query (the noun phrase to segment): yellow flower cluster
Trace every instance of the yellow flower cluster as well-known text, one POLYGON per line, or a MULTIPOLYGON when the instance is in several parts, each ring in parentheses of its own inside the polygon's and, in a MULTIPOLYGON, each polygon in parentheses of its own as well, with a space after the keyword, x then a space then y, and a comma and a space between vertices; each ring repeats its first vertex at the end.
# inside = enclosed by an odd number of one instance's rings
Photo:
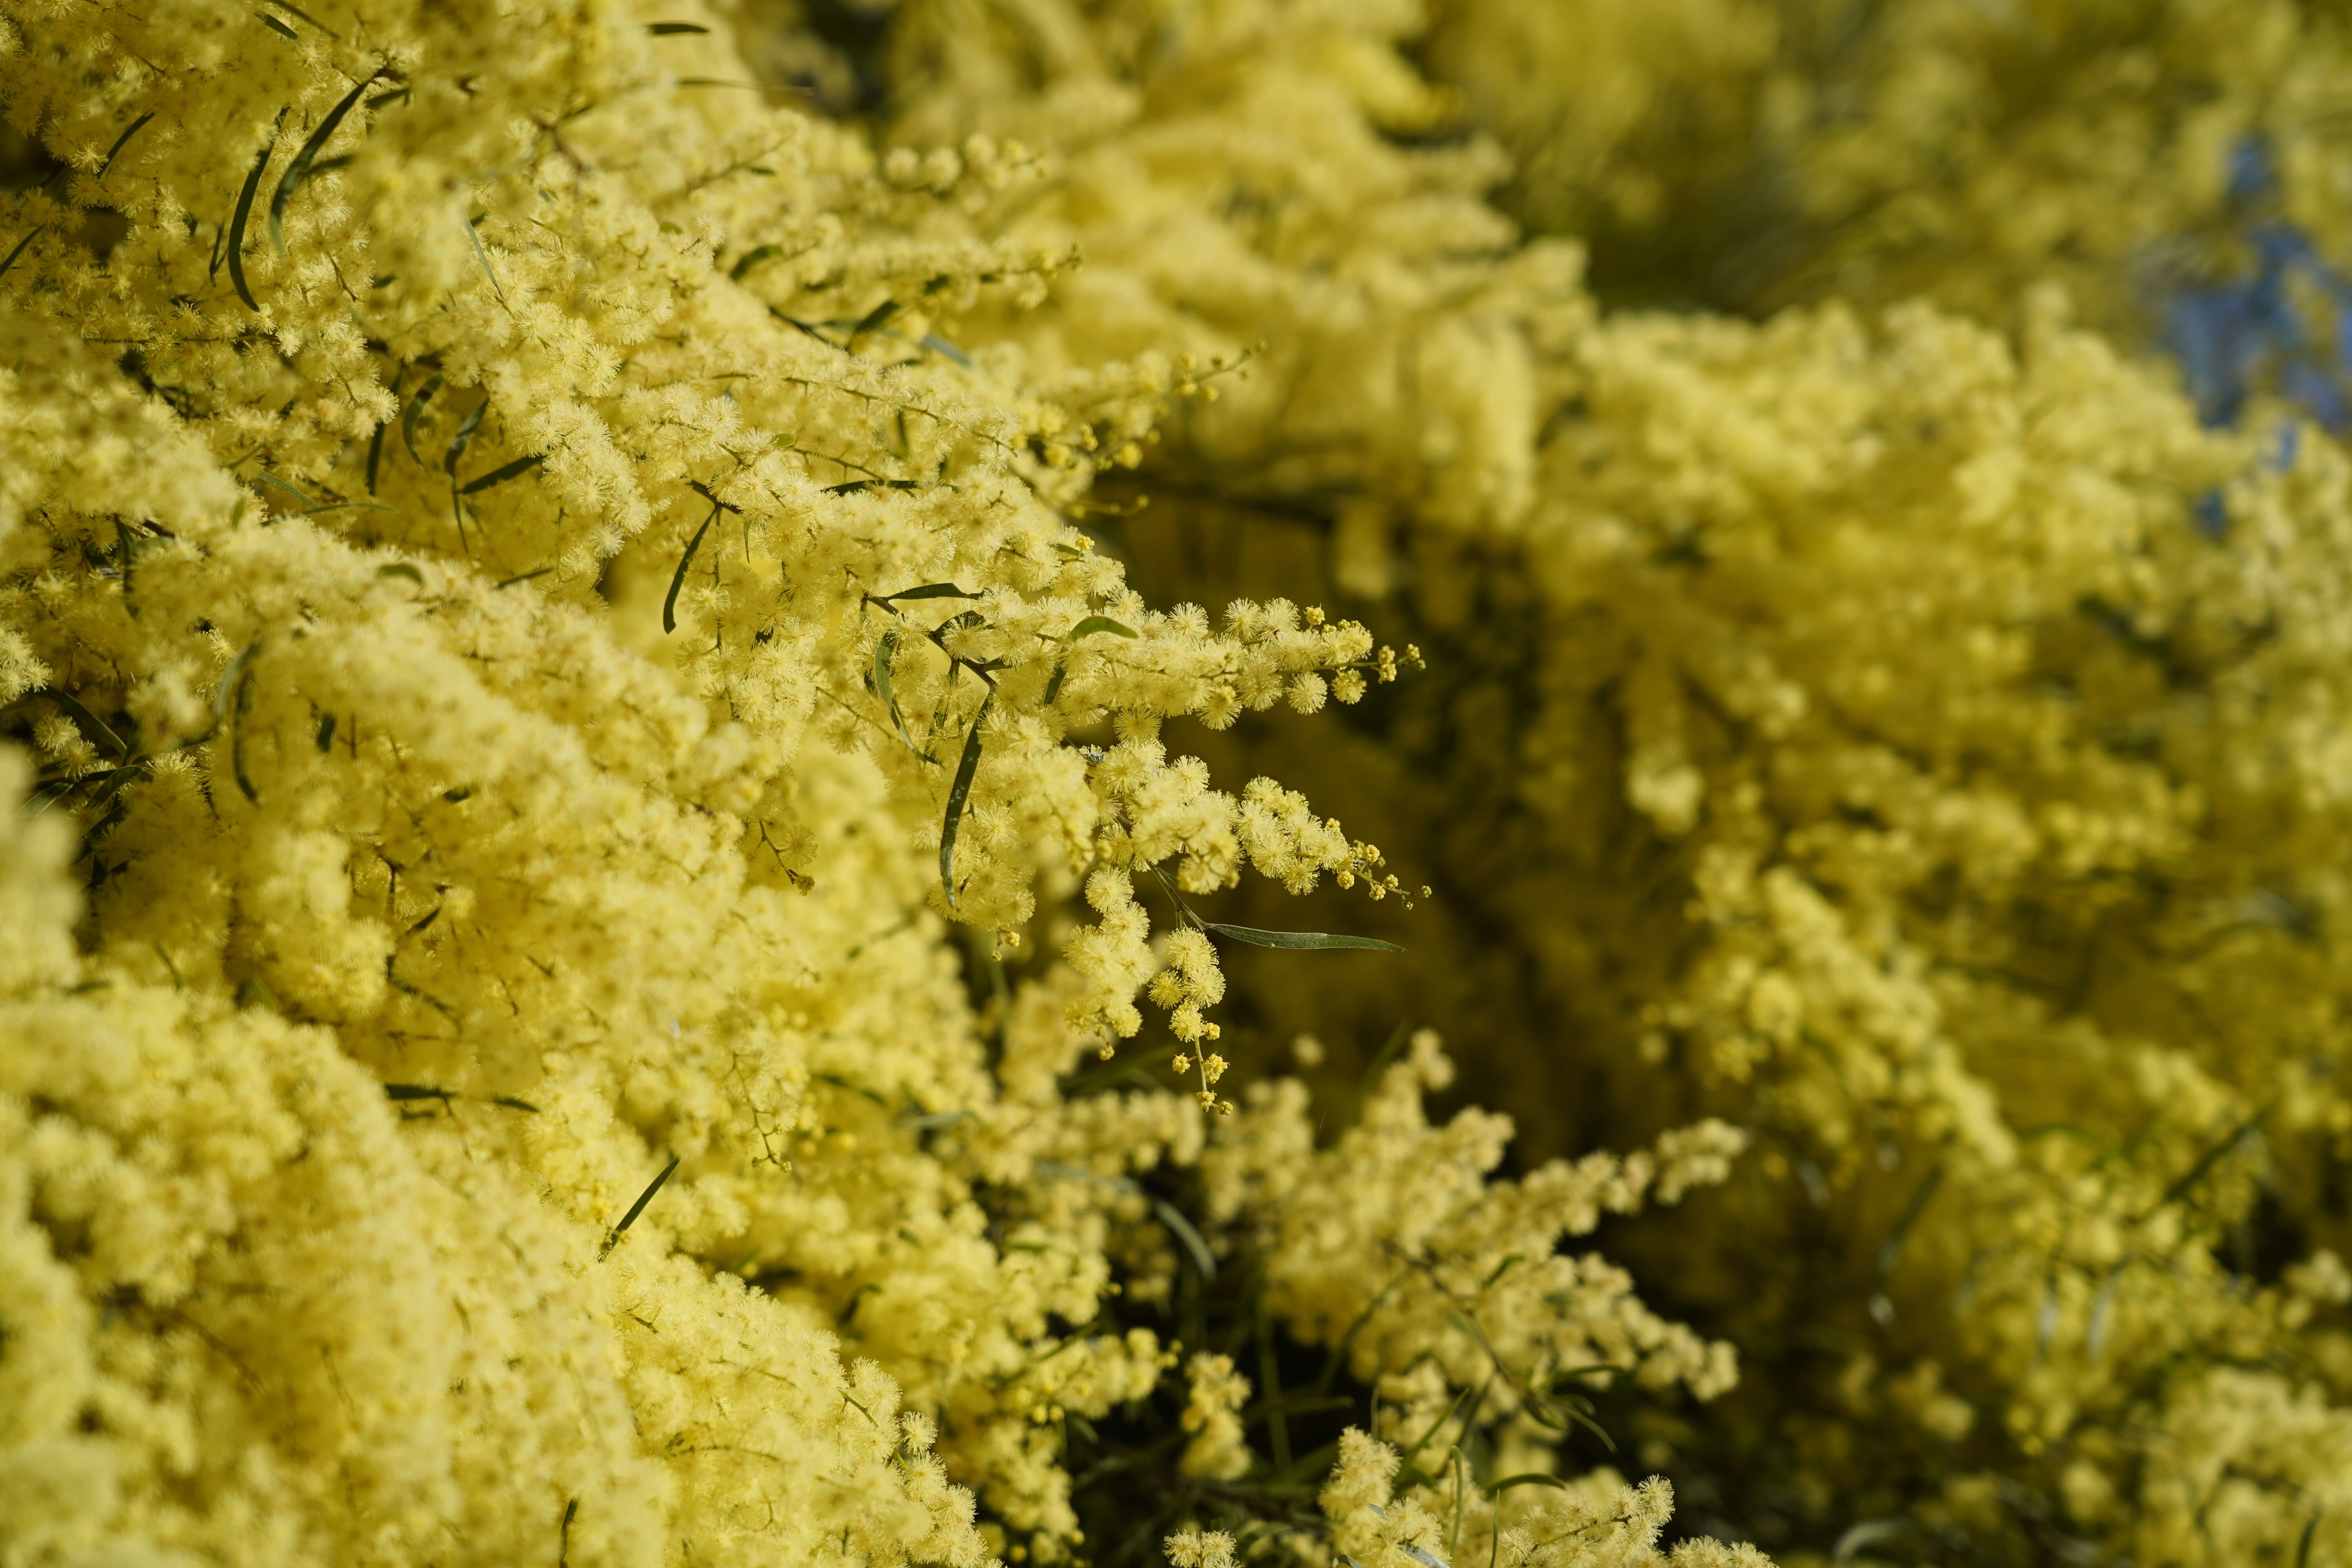
POLYGON ((528 0, 98 8, 0 2, 0 1563, 862 1563, 1708 1568, 1841 1561, 2352 1562, 2351 971, 2352 456, 2326 351, 2352 289, 2341 181, 2352 34, 2305 0, 1574 3, 528 0), (1292 931, 1297 897, 1412 949, 1358 934, 1292 931))
MULTIPOLYGON (((1444 923, 1381 928, 1428 950, 1394 972, 1230 970, 1264 1037, 1375 1041, 1399 1015, 1477 1020, 1472 1083, 1512 1105, 1543 1152, 1637 1144, 1712 1112, 1755 1139, 1728 1191, 1612 1243, 1688 1314, 1772 1366, 1707 1418, 1647 1406, 1643 1461, 1702 1482, 1708 1510, 1801 1557, 1947 1552, 2200 1563, 2344 1561, 2335 1478, 2352 1384, 2336 1260, 2346 1250, 2340 882, 2350 464, 2329 432, 2256 397, 2237 434, 2211 430, 2136 332, 2168 290, 2286 255, 2295 330, 2324 342, 2339 309, 2341 20, 2325 6, 1916 4, 1878 5, 1445 6, 1423 43, 1463 99, 1381 93, 1357 63, 1412 37, 1412 16, 1266 7, 1061 9, 1055 49, 992 38, 908 97, 907 125, 1011 127, 1066 162, 1024 222, 1045 244, 1099 214, 1111 231, 1037 319, 1058 353, 1143 322, 1224 355, 1265 341, 1253 381, 1179 417, 1145 474, 1161 506, 1106 528, 1168 595, 1326 591, 1417 628, 1438 675, 1335 736, 1235 735, 1204 750, 1220 769, 1277 773, 1437 876, 1444 923), (1525 215, 1592 234, 1599 280, 1622 299, 1850 300, 1766 321, 1593 312, 1567 247, 1421 226, 1499 173, 1443 131, 1461 115, 1506 137, 1524 161, 1507 195, 1525 215), (1290 74, 1285 98, 1256 91, 1261 59, 1290 74)), ((1304 1277, 1336 1293, 1360 1256, 1304 1277)))
MULTIPOLYGON (((1078 1512, 1125 1420, 1162 1406, 1215 1262, 1283 1242, 1291 1183, 1186 1215, 1204 1107, 1141 1067, 1078 1070, 1161 1004, 1180 1042, 1215 1038, 1223 932, 1185 902, 1241 882, 1403 890, 1378 851, 1270 778, 1230 794, 1160 738, 1165 721, 1354 703, 1419 658, 1287 597, 1154 608, 1080 521, 1134 510, 1115 481, 1171 421, 1270 373, 1176 314, 1150 309, 1108 337, 1124 266, 1075 271, 1079 240, 1135 261, 1165 246, 1143 215, 1087 212, 1128 182, 1116 159, 1081 173, 1059 139, 965 125, 916 150, 764 100, 722 16, 697 5, 317 4, 126 12, 0 7, 0 94, 31 176, 0 195, 0 1558, 11 1563, 1066 1562, 1096 1550, 1078 1512)), ((1445 1202, 1528 1259, 1491 1309, 1500 1354, 1720 1387, 1726 1357, 1639 1308, 1622 1272, 1540 1253, 1589 1225, 1587 1187, 1630 1204, 1648 1168, 1481 1192, 1502 1132, 1475 1118, 1455 1138, 1445 1202)), ((1376 1201, 1316 1223, 1352 1266, 1409 1244, 1418 1269, 1467 1267, 1412 1232, 1416 1152, 1441 1139, 1384 1089, 1348 1148, 1390 1170, 1376 1201)), ((1231 1362, 1196 1347, 1189 1477, 1258 1475, 1231 1362)), ((1507 241, 1474 197, 1477 161, 1382 200, 1507 241)), ((1409 118, 1417 82, 1383 44, 1328 62, 1409 118)), ((1328 1335, 1325 1305, 1266 1289, 1265 1342, 1328 1335)), ((1325 342, 1396 318, 1350 286, 1315 306, 1325 342)), ((1435 1283, 1406 1285, 1382 1343, 1432 1336, 1435 1283)), ((1202 116, 1155 159, 1276 133, 1202 116)), ((1251 79, 1257 114, 1311 124, 1274 68, 1251 79)), ((1426 1393, 1427 1373, 1356 1354, 1359 1375, 1426 1393)), ((1454 448, 1487 438, 1469 385, 1454 448)), ((1426 304, 1461 270, 1433 256, 1426 304)))

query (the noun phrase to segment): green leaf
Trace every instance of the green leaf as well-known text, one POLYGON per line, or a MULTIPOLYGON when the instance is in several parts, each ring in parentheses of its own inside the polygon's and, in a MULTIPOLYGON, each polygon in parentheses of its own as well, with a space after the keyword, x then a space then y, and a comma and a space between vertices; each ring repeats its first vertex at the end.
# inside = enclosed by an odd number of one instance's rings
POLYGON ((1434 1436, 1448 1421, 1464 1415, 1475 1404, 1484 1391, 1476 1386, 1465 1385, 1441 1413, 1431 1423, 1417 1440, 1401 1456, 1401 1466, 1410 1467, 1434 1436))
POLYGON ((102 182, 119 154, 136 133, 155 117, 155 111, 151 110, 135 120, 110 149, 94 178, 93 184, 102 182))
POLYGON ((552 573, 557 569, 553 566, 538 569, 515 575, 502 580, 494 584, 494 589, 501 590, 552 573))
POLYGON ((429 1100, 439 1100, 446 1104, 450 1098, 449 1091, 434 1086, 404 1083, 385 1083, 383 1087, 388 1100, 398 1102, 429 1100))
POLYGON ((302 504, 306 510, 316 508, 319 503, 290 483, 266 469, 257 469, 257 478, 290 496, 302 504))
POLYGON ((292 41, 300 42, 299 36, 289 26, 274 17, 257 11, 255 16, 273 31, 292 41))
POLYGON ((887 322, 901 309, 897 300, 886 300, 856 322, 851 331, 849 340, 852 345, 887 322))
POLYGON ((4 277, 23 253, 46 228, 47 225, 40 225, 26 233, 10 251, 5 260, 0 260, 0 277, 4 277))
POLYGON ((425 405, 445 382, 443 374, 437 371, 424 383, 404 408, 401 418, 401 426, 404 442, 413 459, 421 465, 423 460, 416 449, 416 434, 419 421, 425 405))
POLYGON ((458 494, 470 496, 522 475, 543 462, 545 454, 534 454, 510 461, 463 485, 458 494))
POLYGON ((2170 1185, 2150 1213, 2177 1202, 2199 1184, 2216 1164, 2267 1120, 2275 1106, 2265 1106, 2244 1120, 2218 1142, 2209 1148, 2189 1170, 2170 1185))
POLYGON ((913 742, 893 694, 890 680, 892 661, 899 641, 899 632, 895 628, 886 632, 877 642, 872 667, 872 678, 877 698, 883 704, 898 733, 910 750, 926 762, 935 762, 934 758, 913 742))
POLYGON ((1945 1173, 1943 1165, 1939 1163, 1931 1169, 1912 1194, 1892 1226, 1877 1253, 1873 1273, 1883 1282, 1899 1259, 1906 1237, 1938 1189, 1945 1173))
POLYGON ((687 573, 702 540, 719 515, 719 511, 715 508, 693 536, 682 555, 665 600, 662 616, 663 628, 666 634, 674 633, 676 626, 674 610, 687 573))
POLYGON ((1561 1477, 1538 1472, 1522 1472, 1496 1481, 1487 1489, 1492 1496, 1522 1485, 1542 1485, 1566 1489, 1570 1484, 1561 1477))
POLYGON ((1097 632, 1108 632, 1130 639, 1138 637, 1139 634, 1134 630, 1106 616, 1094 615, 1083 618, 1065 637, 1065 642, 1072 642, 1097 632))
POLYGON ((89 808, 93 812, 102 814, 117 794, 134 777, 147 770, 149 762, 142 758, 111 770, 91 798, 89 808))
POLYGON ((257 976, 248 975, 238 984, 235 993, 235 1005, 240 1008, 251 1006, 264 1006, 274 1012, 282 1012, 281 1005, 267 984, 257 976))
POLYGON ((404 577, 421 587, 425 584, 422 571, 413 563, 405 562, 395 562, 379 565, 375 575, 380 579, 394 577, 404 577))
POLYGON ((951 583, 935 583, 924 584, 891 595, 877 596, 877 602, 887 604, 900 601, 943 598, 978 599, 981 595, 962 589, 951 583))
POLYGON ((337 728, 337 716, 330 710, 323 717, 314 738, 316 748, 322 754, 330 752, 337 728))
POLYGON ((317 156, 366 89, 377 79, 372 76, 354 86, 330 111, 299 149, 277 184, 269 208, 268 224, 273 244, 281 255, 285 254, 281 221, 292 196, 311 174, 317 156))
POLYGON ((919 346, 940 354, 964 368, 971 368, 974 363, 966 353, 950 342, 934 333, 926 333, 919 341, 919 346))
POLYGON ((1902 1537, 1908 1528, 1907 1521, 1900 1518, 1889 1516, 1858 1522, 1843 1533, 1832 1549, 1832 1561, 1835 1563, 1845 1563, 1853 1561, 1862 1551, 1902 1537))
POLYGON ((1376 939, 1350 935, 1313 932, 1268 931, 1214 922, 1205 922, 1206 931, 1254 946, 1290 950, 1354 950, 1392 952, 1406 951, 1397 944, 1376 939))
POLYGON ((117 733, 71 694, 54 688, 44 688, 36 694, 45 697, 89 731, 100 743, 118 757, 129 757, 131 748, 117 733))
POLYGON ((673 21, 649 23, 649 31, 654 36, 698 35, 707 34, 709 30, 705 26, 696 23, 673 21))
MULTIPOLYGON (((272 142, 263 147, 245 182, 234 210, 227 240, 227 260, 232 281, 239 299, 257 314, 259 309, 246 277, 243 263, 246 232, 255 195, 274 148, 274 132, 272 142)), ((274 26, 292 37, 291 30, 266 17, 274 26)))
POLYGON ((248 663, 236 682, 230 714, 230 749, 232 774, 240 790, 251 804, 258 805, 258 795, 246 770, 244 734, 241 721, 249 710, 254 675, 248 663))
POLYGON ((226 724, 236 689, 242 682, 259 647, 257 637, 236 655, 225 671, 215 693, 214 707, 214 722, 210 734, 217 735, 226 724))
POLYGON ((1216 1273, 1215 1258, 1205 1239, 1181 1210, 1163 1199, 1155 1198, 1150 1201, 1156 1215, 1190 1254, 1204 1282, 1214 1279, 1216 1273))
POLYGON ((365 480, 368 492, 372 497, 376 491, 384 441, 389 426, 389 421, 379 423, 373 431, 369 447, 365 468, 365 480))
POLYGON ((308 14, 286 0, 268 0, 268 3, 307 23, 331 37, 340 39, 341 36, 308 14))
POLYGON ((940 868, 942 889, 950 910, 956 907, 956 890, 952 874, 953 853, 961 820, 982 752, 982 731, 993 701, 992 691, 974 717, 950 789, 945 813, 940 855, 940 868))
POLYGON ((1044 694, 1044 702, 1049 707, 1056 701, 1067 673, 1066 666, 1057 665, 1050 677, 1044 694))
POLYGON ((748 251, 731 267, 730 273, 730 281, 740 282, 752 268, 783 254, 783 247, 779 244, 770 243, 758 246, 748 251))
POLYGON ((461 420, 446 450, 444 464, 445 473, 454 479, 455 468, 485 417, 489 399, 486 395, 461 420))
POLYGON ((670 1161, 640 1194, 623 1217, 608 1235, 599 1253, 600 1261, 609 1253, 665 1184, 681 1162, 675 1154, 670 1161))

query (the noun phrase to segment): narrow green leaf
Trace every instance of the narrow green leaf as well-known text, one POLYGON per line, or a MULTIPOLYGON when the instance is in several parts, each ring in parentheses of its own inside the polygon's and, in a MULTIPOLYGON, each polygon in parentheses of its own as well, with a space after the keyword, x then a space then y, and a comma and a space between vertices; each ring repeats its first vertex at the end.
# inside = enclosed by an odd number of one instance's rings
POLYGON ((921 585, 891 595, 877 596, 877 602, 887 604, 902 601, 943 598, 978 599, 981 595, 961 589, 952 583, 935 583, 921 585))
POLYGON ((239 983, 235 993, 235 1005, 240 1008, 251 1006, 264 1006, 274 1012, 282 1012, 282 1006, 269 986, 260 977, 249 975, 239 983))
POLYGON ((1423 1564, 1424 1568, 1450 1568, 1444 1562, 1426 1550, 1408 1542, 1399 1542, 1398 1549, 1423 1564))
POLYGON ((1355 950, 1393 952, 1406 951, 1397 944, 1376 939, 1349 935, 1313 932, 1268 931, 1214 922, 1205 923, 1206 931, 1255 946, 1290 950, 1355 950))
POLYGON ((93 184, 102 182, 116 158, 135 134, 155 117, 155 111, 152 110, 141 116, 131 124, 110 149, 94 178, 93 184))
POLYGON ((319 503, 288 481, 265 469, 257 469, 257 478, 292 497, 302 504, 306 510, 314 509, 319 503))
POLYGON ((419 421, 425 406, 442 385, 445 377, 437 371, 424 383, 404 408, 401 419, 403 439, 413 459, 421 465, 423 460, 416 449, 416 434, 419 421))
POLYGON ((897 300, 886 300, 856 322, 850 331, 849 342, 854 345, 861 339, 886 323, 897 314, 900 308, 897 300))
POLYGON ((1511 1268, 1524 1260, 1524 1254, 1514 1252, 1501 1259, 1482 1283, 1480 1287, 1481 1291, 1492 1289, 1511 1268))
POLYGON ((493 585, 495 589, 504 589, 552 573, 556 568, 550 566, 518 574, 500 581, 493 585))
POLYGON ((89 731, 100 744, 118 757, 128 757, 131 748, 116 732, 70 693, 53 688, 44 688, 36 694, 45 697, 89 731))
POLYGON ((1484 1390, 1472 1386, 1465 1386, 1454 1398, 1431 1423, 1417 1440, 1401 1456, 1401 1466, 1410 1467, 1434 1436, 1448 1421, 1464 1413, 1478 1397, 1484 1390))
POLYGON ((1190 1254, 1204 1282, 1215 1279, 1216 1260, 1205 1239, 1181 1210, 1163 1199, 1153 1198, 1152 1205, 1155 1214, 1190 1254))
POLYGON ((992 692, 974 717, 951 786, 947 804, 940 855, 940 868, 942 889, 950 910, 956 907, 956 890, 952 874, 953 853, 961 820, 982 752, 982 732, 994 699, 992 692))
POLYGON ((316 748, 322 754, 331 751, 337 726, 337 716, 331 711, 324 715, 314 738, 316 748))
POLYGON ((341 36, 315 18, 286 0, 268 0, 268 3, 307 23, 331 37, 341 39, 341 36))
POLYGON ((543 452, 515 459, 463 485, 458 494, 470 496, 518 477, 539 466, 545 459, 543 452))
POLYGON ((898 735, 910 750, 926 762, 937 761, 913 741, 894 696, 891 685, 891 666, 899 640, 899 632, 895 628, 886 632, 877 642, 872 667, 872 677, 877 697, 885 708, 898 735))
POLYGON ((698 35, 707 34, 709 30, 706 26, 696 23, 672 21, 649 23, 649 31, 653 36, 698 35))
POLYGON ((920 346, 938 353, 964 368, 971 368, 974 363, 968 354, 955 344, 934 333, 927 333, 919 341, 920 346))
POLYGON ((38 817, 75 786, 76 780, 60 779, 41 786, 27 796, 23 808, 26 817, 38 817))
POLYGON ((1273 1460, 1276 1472, 1287 1470, 1293 1461, 1286 1415, 1291 1402, 1285 1399, 1280 1379, 1277 1346, 1264 1291, 1259 1292, 1255 1304, 1256 1330, 1259 1355, 1260 1391, 1273 1460))
POLYGON ((719 510, 715 508, 693 536, 682 555, 665 600, 662 616, 663 628, 666 634, 674 633, 676 626, 674 610, 686 575, 702 540, 719 515, 719 510))
MULTIPOLYGON (((234 210, 227 238, 227 263, 234 287, 241 301, 257 313, 259 309, 246 277, 243 264, 246 233, 255 195, 274 148, 274 139, 262 148, 245 182, 234 210)), ((270 19, 272 25, 292 36, 290 30, 270 19)))
POLYGON ((492 1103, 507 1108, 531 1113, 538 1113, 540 1107, 516 1097, 502 1095, 493 1095, 488 1098, 492 1103))
POLYGON ((1907 1529, 1907 1522, 1901 1518, 1889 1517, 1864 1521, 1853 1525, 1841 1535, 1832 1549, 1832 1562, 1842 1564, 1852 1562, 1864 1550, 1900 1538, 1907 1529))
POLYGON ((454 479, 457 466, 481 424, 486 414, 489 398, 486 395, 461 420, 446 451, 444 464, 445 472, 454 479))
POLYGON ((479 235, 478 226, 483 218, 478 217, 465 225, 465 230, 481 268, 502 308, 511 311, 504 297, 502 286, 499 280, 479 235))
POLYGON ((147 770, 148 763, 143 759, 129 763, 112 770, 91 797, 89 810, 102 814, 115 796, 132 778, 147 770))
POLYGON ((2180 1199, 2201 1182, 2215 1165, 2268 1118, 2274 1107, 2266 1106, 2242 1121, 2221 1140, 2207 1150, 2187 1172, 2168 1187, 2156 1206, 2158 1210, 2180 1199))
POLYGON ((1066 666, 1057 665, 1050 677, 1044 694, 1044 701, 1049 707, 1056 701, 1067 673, 1066 666))
POLYGON ((10 251, 5 260, 0 260, 0 277, 4 277, 23 253, 46 228, 47 225, 40 225, 29 231, 10 251))
POLYGON ((233 778, 250 804, 258 805, 258 794, 247 771, 245 756, 245 738, 242 721, 249 710, 254 675, 249 663, 237 680, 231 710, 230 751, 233 778))
POLYGON ((257 11, 254 16, 268 27, 289 40, 299 42, 299 36, 289 26, 274 17, 257 11))
POLYGON ((365 480, 368 492, 372 497, 376 491, 383 451, 389 421, 378 423, 372 437, 366 461, 365 480))
POLYGON ((1066 635, 1065 642, 1072 642, 1097 632, 1108 632, 1118 636, 1132 639, 1139 636, 1136 631, 1106 616, 1094 615, 1084 618, 1066 635))
POLYGON ((1566 1489, 1570 1483, 1561 1477, 1538 1472, 1522 1472, 1496 1481, 1487 1489, 1493 1496, 1522 1485, 1540 1485, 1566 1489))
POLYGON ((231 704, 259 647, 259 638, 256 637, 236 655, 225 671, 215 693, 214 707, 214 721, 210 734, 217 735, 227 723, 231 704))
POLYGON ((1874 1273, 1882 1281, 1889 1275, 1899 1258, 1906 1236, 1938 1189, 1945 1173, 1943 1165, 1939 1163, 1929 1171, 1910 1196, 1878 1250, 1874 1273))
POLYGON ((769 243, 758 246, 748 251, 731 267, 730 273, 730 281, 740 282, 749 271, 761 263, 782 255, 783 248, 780 244, 769 243))
POLYGON ((405 562, 395 562, 379 565, 375 575, 380 579, 394 577, 404 577, 421 587, 425 585, 425 580, 420 569, 413 563, 405 562))
POLYGON ((388 1100, 396 1102, 433 1100, 437 1100, 446 1103, 450 1098, 449 1091, 435 1086, 404 1083, 386 1083, 383 1087, 388 1100))
POLYGON ((273 243, 280 255, 286 254, 281 227, 283 216, 292 197, 311 173, 318 155, 351 110, 376 79, 372 76, 357 84, 331 109, 297 153, 274 189, 268 215, 268 225, 273 243))
POLYGON ((680 1159, 674 1155, 670 1161, 640 1194, 623 1217, 608 1235, 600 1251, 599 1259, 608 1255, 622 1235, 625 1233, 677 1167, 680 1159))

